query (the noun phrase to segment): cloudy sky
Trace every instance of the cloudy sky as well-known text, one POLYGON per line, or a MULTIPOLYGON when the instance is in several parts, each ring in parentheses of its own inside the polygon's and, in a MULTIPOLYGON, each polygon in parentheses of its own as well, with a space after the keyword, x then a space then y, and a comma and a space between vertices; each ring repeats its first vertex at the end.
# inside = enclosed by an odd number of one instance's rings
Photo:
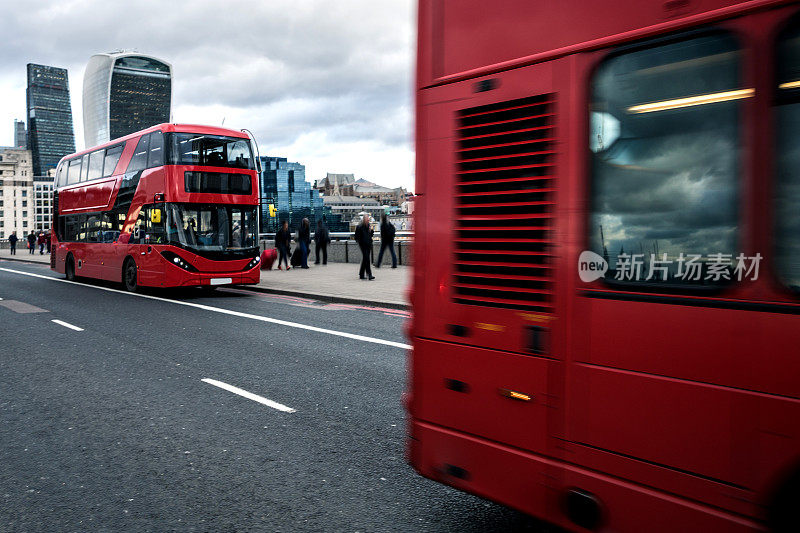
POLYGON ((414 0, 242 0, 235 2, 196 0, 173 3, 150 1, 69 0, 47 1, 30 0, 5 6, 0 24, 0 145, 13 145, 13 118, 25 118, 26 64, 30 62, 68 68, 77 148, 84 147, 81 100, 83 72, 91 54, 130 48, 171 62, 174 70, 173 121, 219 125, 224 119, 226 127, 251 129, 256 135, 262 155, 278 155, 305 164, 309 182, 324 177, 326 172, 350 173, 389 186, 404 186, 413 190, 412 96, 415 19, 414 0))

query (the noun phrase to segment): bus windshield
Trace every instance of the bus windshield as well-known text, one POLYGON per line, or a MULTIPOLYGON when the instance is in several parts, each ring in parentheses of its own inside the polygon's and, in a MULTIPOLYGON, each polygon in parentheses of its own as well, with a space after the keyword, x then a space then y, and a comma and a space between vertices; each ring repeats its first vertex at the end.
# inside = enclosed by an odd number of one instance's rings
POLYGON ((167 242, 198 251, 219 252, 231 252, 248 250, 257 247, 256 208, 251 206, 202 205, 195 204, 167 204, 167 242))
POLYGON ((221 167, 225 168, 256 169, 249 139, 202 134, 182 133, 168 133, 169 159, 170 164, 221 167))

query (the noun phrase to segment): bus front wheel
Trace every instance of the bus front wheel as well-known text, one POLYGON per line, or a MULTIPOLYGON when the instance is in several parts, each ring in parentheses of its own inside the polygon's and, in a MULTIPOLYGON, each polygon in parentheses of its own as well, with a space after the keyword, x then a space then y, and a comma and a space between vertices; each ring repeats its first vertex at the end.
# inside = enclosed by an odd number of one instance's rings
POLYGON ((74 258, 73 258, 72 254, 69 254, 66 259, 65 264, 65 276, 68 281, 75 281, 76 279, 74 258))
POLYGON ((123 285, 126 291, 135 293, 138 287, 137 278, 137 268, 133 259, 129 258, 125 262, 123 267, 122 278, 123 285))

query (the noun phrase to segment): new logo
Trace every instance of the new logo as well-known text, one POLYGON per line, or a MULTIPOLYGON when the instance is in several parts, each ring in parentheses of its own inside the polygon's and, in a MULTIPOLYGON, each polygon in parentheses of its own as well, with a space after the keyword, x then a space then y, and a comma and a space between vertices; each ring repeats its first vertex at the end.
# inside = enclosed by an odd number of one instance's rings
POLYGON ((608 264, 603 257, 591 251, 584 251, 579 255, 578 266, 580 279, 586 283, 594 281, 604 276, 608 269, 608 264))

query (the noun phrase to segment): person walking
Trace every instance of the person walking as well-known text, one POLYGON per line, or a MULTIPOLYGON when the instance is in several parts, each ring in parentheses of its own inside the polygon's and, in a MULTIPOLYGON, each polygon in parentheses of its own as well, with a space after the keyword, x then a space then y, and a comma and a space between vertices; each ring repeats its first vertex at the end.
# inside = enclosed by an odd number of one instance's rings
POLYGON ((16 246, 18 239, 15 232, 16 231, 12 232, 8 239, 10 244, 10 254, 12 255, 16 255, 16 246))
POLYGON ((322 254, 322 264, 327 265, 327 247, 330 240, 330 236, 329 231, 324 222, 324 218, 317 221, 317 226, 314 237, 315 243, 315 264, 320 264, 320 254, 322 254))
POLYGON ((386 214, 383 214, 380 228, 381 242, 381 246, 375 267, 380 268, 384 252, 388 246, 389 251, 390 249, 392 260, 392 268, 397 268, 397 259, 393 244, 396 231, 394 226, 389 222, 386 214))
POLYGON ((27 237, 28 244, 29 254, 34 254, 35 252, 36 235, 32 230, 29 235, 27 237))
POLYGON ((275 245, 279 252, 278 269, 282 270, 281 262, 285 262, 287 270, 291 269, 289 262, 289 253, 291 238, 291 234, 288 225, 288 221, 283 221, 280 229, 276 234, 275 241, 275 245))
POLYGON ((40 231, 37 238, 37 243, 39 247, 39 251, 40 255, 44 255, 44 249, 46 241, 45 236, 43 231, 40 231))
POLYGON ((309 269, 307 262, 310 247, 311 240, 310 235, 310 223, 308 218, 303 218, 301 222, 300 227, 298 230, 298 243, 301 255, 301 269, 309 269))
POLYGON ((369 214, 364 214, 362 220, 355 229, 355 239, 359 246, 362 256, 362 260, 360 265, 359 276, 360 279, 365 279, 365 273, 370 281, 376 278, 372 275, 370 257, 372 249, 372 241, 373 231, 370 227, 369 220, 369 214))

